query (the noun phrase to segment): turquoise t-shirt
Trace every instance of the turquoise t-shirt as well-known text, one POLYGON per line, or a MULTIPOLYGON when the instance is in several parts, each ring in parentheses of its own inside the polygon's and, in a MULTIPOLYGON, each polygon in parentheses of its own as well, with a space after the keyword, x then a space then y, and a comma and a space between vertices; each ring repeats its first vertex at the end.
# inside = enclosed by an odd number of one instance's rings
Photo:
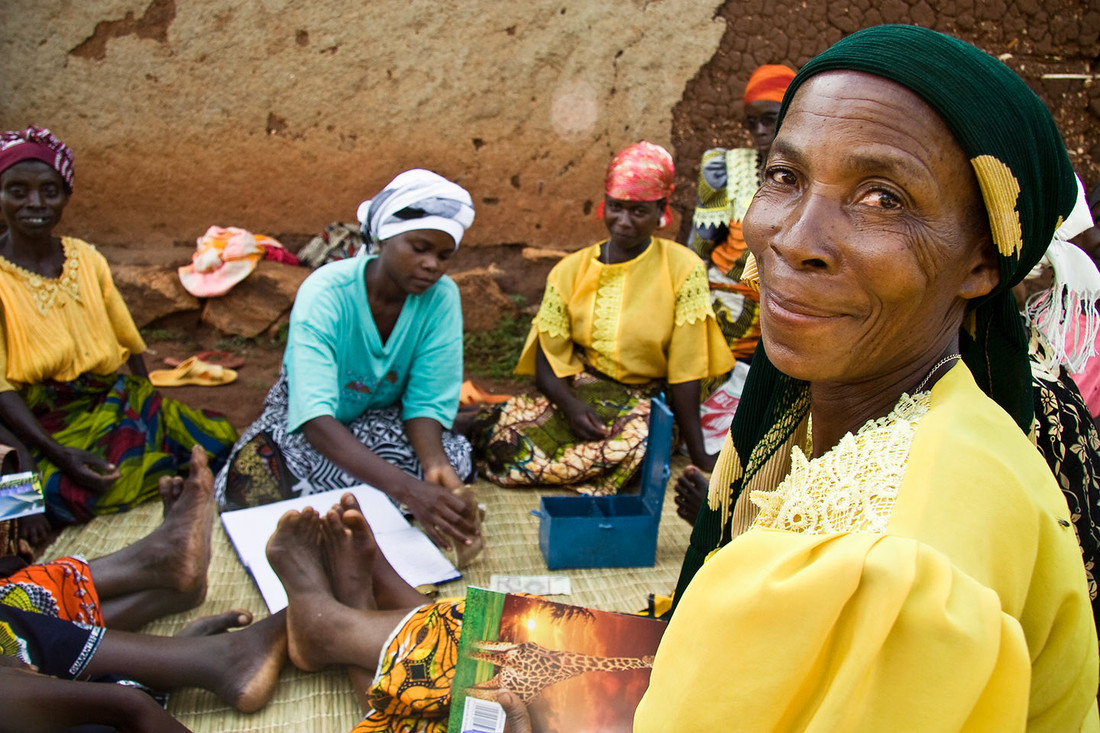
POLYGON ((364 276, 366 265, 374 257, 358 257, 327 264, 309 276, 300 287, 291 314, 288 341, 283 360, 289 383, 288 429, 293 432, 315 417, 331 416, 346 424, 369 410, 400 404, 402 420, 428 416, 450 429, 456 416, 462 379, 462 318, 459 293, 454 281, 445 275, 422 295, 408 295, 389 339, 383 344, 370 309, 364 276))

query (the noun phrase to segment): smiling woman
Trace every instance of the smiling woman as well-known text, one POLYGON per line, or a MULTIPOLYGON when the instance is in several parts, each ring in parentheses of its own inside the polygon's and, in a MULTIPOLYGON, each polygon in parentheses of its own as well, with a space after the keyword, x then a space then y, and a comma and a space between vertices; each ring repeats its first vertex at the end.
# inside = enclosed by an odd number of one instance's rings
POLYGON ((449 431, 457 412, 462 373, 462 320, 457 287, 444 272, 475 214, 467 190, 427 170, 410 170, 398 176, 358 210, 365 241, 372 243, 379 253, 332 263, 318 269, 299 289, 292 312, 282 374, 267 396, 263 415, 241 435, 228 464, 215 481, 222 508, 238 508, 367 482, 408 507, 436 543, 447 548, 453 539, 470 545, 476 533, 476 506, 456 493, 473 471, 468 440, 449 431))
MULTIPOLYGON (((158 478, 174 474, 189 463, 192 445, 199 444, 212 456, 212 465, 219 467, 237 434, 224 418, 188 408, 157 393, 150 384, 141 354, 146 348, 114 284, 106 261, 92 246, 76 238, 53 236, 72 191, 73 152, 46 129, 33 128, 0 134, 0 206, 7 228, 0 238, 0 419, 21 441, 22 468, 42 471, 49 520, 57 525, 86 521, 96 514, 121 511, 134 504, 157 496, 158 478), (117 373, 124 363, 132 374, 117 373)), ((31 523, 28 530, 33 539, 46 528, 31 523)))
POLYGON ((787 91, 762 185, 746 216, 744 230, 752 256, 745 273, 760 289, 762 339, 685 558, 673 616, 657 653, 649 690, 637 711, 634 730, 1021 731, 1097 731, 1097 641, 1081 557, 1066 501, 1026 431, 1031 425, 1032 393, 1027 340, 1009 289, 1036 264, 1074 203, 1077 187, 1061 138, 1042 102, 1005 66, 972 46, 918 27, 884 26, 855 33, 805 65, 787 91))

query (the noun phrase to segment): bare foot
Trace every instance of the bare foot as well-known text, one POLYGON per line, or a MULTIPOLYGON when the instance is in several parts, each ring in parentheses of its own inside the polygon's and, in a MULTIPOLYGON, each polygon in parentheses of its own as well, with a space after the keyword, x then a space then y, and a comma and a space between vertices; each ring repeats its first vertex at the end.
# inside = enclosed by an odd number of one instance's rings
POLYGON ((291 663, 304 671, 317 671, 336 660, 333 655, 341 642, 337 630, 342 627, 336 622, 348 609, 336 600, 322 561, 321 535, 322 521, 314 509, 307 507, 301 512, 289 511, 281 517, 275 530, 268 542, 266 550, 268 561, 281 581, 288 596, 287 619, 288 646, 291 663))
POLYGON ((201 617, 188 624, 175 634, 176 638, 210 636, 225 632, 230 629, 248 626, 253 620, 252 614, 248 610, 236 609, 219 614, 201 617))
POLYGON ((277 685, 280 673, 287 660, 287 613, 281 612, 253 624, 243 631, 226 634, 224 638, 229 648, 225 656, 225 673, 215 691, 225 702, 234 706, 241 712, 248 713, 255 712, 264 706, 272 696, 277 685))
POLYGON ((431 601, 428 597, 421 594, 412 587, 397 573, 381 551, 354 495, 346 492, 341 498, 341 503, 335 509, 339 512, 344 525, 351 535, 351 545, 356 548, 356 554, 368 556, 372 559, 371 574, 371 591, 377 608, 381 610, 410 609, 431 601))
POLYGON ((684 520, 693 525, 706 498, 710 481, 696 466, 688 465, 677 479, 675 486, 677 513, 684 520))
POLYGON ((211 554, 211 541, 213 522, 216 514, 213 476, 208 466, 206 452, 197 444, 192 450, 190 474, 185 480, 175 477, 161 480, 159 487, 166 514, 163 524, 146 539, 154 546, 148 550, 160 550, 159 555, 165 559, 159 570, 163 579, 162 586, 190 596, 193 606, 203 602, 206 593, 207 575, 211 554))
POLYGON ((378 608, 373 591, 373 569, 379 549, 370 528, 362 514, 356 509, 345 510, 342 504, 331 508, 323 519, 322 542, 328 575, 335 598, 341 603, 358 610, 374 610, 378 608))

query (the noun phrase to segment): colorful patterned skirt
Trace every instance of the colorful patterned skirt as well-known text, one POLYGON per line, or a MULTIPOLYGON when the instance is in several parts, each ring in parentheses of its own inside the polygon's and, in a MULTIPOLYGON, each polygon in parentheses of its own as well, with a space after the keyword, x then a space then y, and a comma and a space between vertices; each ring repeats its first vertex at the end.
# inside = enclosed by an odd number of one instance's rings
POLYGON ((375 679, 369 694, 372 708, 365 717, 354 729, 353 733, 446 733, 465 602, 465 600, 437 602, 413 611, 396 629, 381 653, 375 679))
MULTIPOLYGON (((105 629, 100 603, 87 563, 76 557, 66 557, 48 563, 30 566, 0 580, 0 655, 15 657, 24 664, 36 666, 40 673, 64 679, 80 679, 101 643, 105 629)), ((115 682, 143 690, 161 705, 166 704, 168 698, 135 682, 112 675, 94 678, 99 682, 115 682)))
POLYGON ((189 463, 192 445, 201 445, 210 457, 212 471, 220 468, 238 435, 228 420, 215 413, 190 408, 175 400, 163 398, 146 378, 122 374, 102 375, 86 374, 71 382, 50 382, 24 387, 19 394, 43 428, 62 446, 86 450, 117 466, 122 475, 103 493, 96 493, 74 483, 37 449, 31 449, 42 477, 48 517, 55 525, 86 522, 95 515, 119 512, 158 496, 157 485, 161 476, 175 475, 189 463))
MULTIPOLYGON (((288 432, 289 385, 284 371, 266 396, 263 413, 241 436, 231 452, 227 464, 214 480, 219 508, 229 510, 265 504, 293 497, 361 485, 361 480, 345 472, 311 445, 302 431, 288 432)), ((418 478, 423 478, 423 470, 404 429, 399 404, 382 409, 369 410, 345 425, 358 441, 389 463, 418 478)), ((448 460, 460 478, 466 481, 473 473, 472 449, 466 437, 444 429, 442 433, 442 447, 448 460)))
POLYGON ((46 564, 30 566, 0 581, 0 654, 15 657, 25 664, 37 666, 42 673, 73 680, 81 674, 97 648, 103 633, 103 621, 97 595, 87 565, 81 559, 69 557, 46 564))
POLYGON ((548 486, 568 487, 584 494, 607 495, 618 493, 640 468, 646 452, 650 406, 649 399, 660 390, 660 383, 654 382, 644 385, 626 385, 590 372, 585 372, 573 378, 573 390, 578 397, 594 408, 597 415, 609 430, 608 436, 602 440, 578 442, 565 418, 545 396, 517 396, 495 409, 496 423, 487 429, 480 443, 486 463, 485 477, 503 487, 548 486))

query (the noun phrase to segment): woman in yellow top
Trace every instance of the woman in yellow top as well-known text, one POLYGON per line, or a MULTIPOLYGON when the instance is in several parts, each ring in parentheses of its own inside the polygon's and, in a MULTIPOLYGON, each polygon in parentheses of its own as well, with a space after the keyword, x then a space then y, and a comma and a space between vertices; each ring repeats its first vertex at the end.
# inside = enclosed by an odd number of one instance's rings
MULTIPOLYGON (((162 398, 150 385, 141 352, 146 348, 112 279, 106 260, 90 245, 78 239, 52 235, 72 192, 73 152, 46 129, 33 128, 0 134, 0 205, 7 228, 0 238, 0 418, 31 451, 21 458, 42 473, 49 521, 56 525, 87 521, 95 514, 117 512, 156 496, 159 477, 172 475, 189 462, 192 445, 199 444, 212 456, 211 464, 216 470, 237 435, 228 421, 162 398), (117 373, 125 363, 131 374, 117 373)), ((44 529, 39 523, 29 530, 35 535, 44 529)))
POLYGON ((917 26, 880 26, 854 33, 805 65, 787 92, 762 184, 743 223, 760 291, 762 336, 729 437, 718 460, 683 568, 672 619, 657 652, 649 688, 635 715, 635 730, 846 731, 1097 731, 1097 641, 1081 557, 1065 499, 1026 431, 1032 424, 1033 401, 1027 337, 1010 291, 1035 265, 1076 198, 1076 182, 1060 136, 1044 104, 1006 66, 971 45, 917 26))
POLYGON ((693 461, 708 468, 715 458, 705 452, 699 420, 700 379, 725 373, 734 365, 711 308, 704 263, 686 247, 652 235, 669 217, 667 202, 673 186, 673 161, 666 149, 643 141, 618 152, 607 172, 606 196, 599 208, 611 237, 565 257, 549 274, 544 297, 515 372, 533 375, 542 395, 517 397, 505 404, 487 439, 487 478, 503 486, 559 485, 594 494, 615 494, 639 467, 645 452, 650 396, 667 387, 680 432, 693 461))

